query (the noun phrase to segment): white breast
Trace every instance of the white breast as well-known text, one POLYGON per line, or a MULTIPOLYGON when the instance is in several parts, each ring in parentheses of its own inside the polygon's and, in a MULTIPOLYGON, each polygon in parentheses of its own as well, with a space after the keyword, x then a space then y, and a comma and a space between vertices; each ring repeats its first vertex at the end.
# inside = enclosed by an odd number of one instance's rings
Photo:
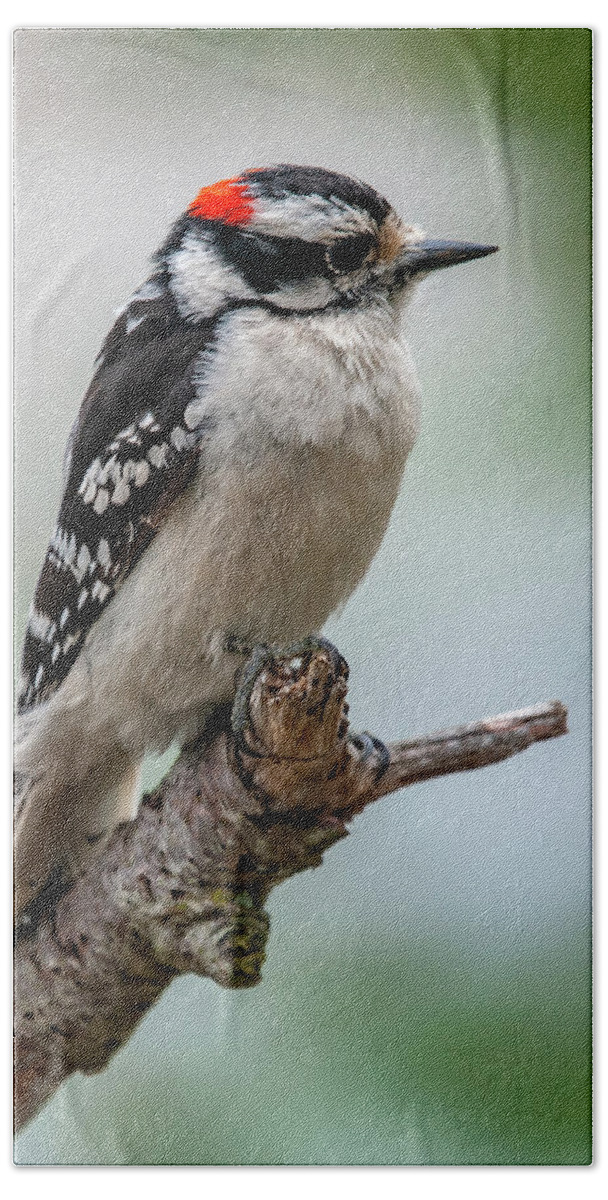
POLYGON ((379 437, 396 439, 395 452, 403 461, 417 436, 419 413, 419 389, 409 350, 399 334, 394 309, 383 302, 362 309, 334 310, 298 318, 282 317, 261 309, 243 309, 227 316, 210 377, 205 362, 200 401, 207 413, 218 415, 223 439, 216 443, 219 454, 228 442, 245 455, 258 455, 262 446, 274 439, 283 446, 334 444, 341 438, 354 439, 353 453, 374 457, 379 437))
POLYGON ((167 522, 94 627, 77 662, 48 707, 51 722, 54 710, 79 712, 85 705, 102 741, 120 744, 134 754, 167 744, 190 719, 194 711, 231 695, 237 660, 224 651, 226 634, 254 641, 288 642, 317 630, 358 583, 379 546, 397 494, 405 460, 415 440, 418 423, 418 388, 409 353, 395 331, 393 314, 388 307, 289 320, 258 310, 241 310, 226 319, 210 371, 208 365, 197 401, 215 424, 209 444, 204 448, 198 482, 175 505, 167 522))

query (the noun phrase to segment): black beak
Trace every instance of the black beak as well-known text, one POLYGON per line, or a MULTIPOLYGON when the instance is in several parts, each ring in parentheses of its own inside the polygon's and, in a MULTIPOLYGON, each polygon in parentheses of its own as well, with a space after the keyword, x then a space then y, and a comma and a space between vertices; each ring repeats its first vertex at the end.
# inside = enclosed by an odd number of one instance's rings
POLYGON ((402 255, 399 263, 405 283, 407 277, 420 273, 447 267, 479 258, 495 253, 500 248, 496 246, 454 241, 427 240, 406 250, 402 255))

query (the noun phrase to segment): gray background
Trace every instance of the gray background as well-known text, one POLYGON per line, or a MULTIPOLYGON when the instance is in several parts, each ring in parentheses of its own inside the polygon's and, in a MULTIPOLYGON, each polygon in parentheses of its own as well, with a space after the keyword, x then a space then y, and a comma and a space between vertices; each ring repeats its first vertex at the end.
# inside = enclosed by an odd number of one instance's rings
POLYGON ((58 505, 64 442, 113 314, 147 273, 147 260, 166 230, 204 183, 278 160, 311 163, 357 175, 385 193, 401 214, 433 235, 499 243, 500 255, 432 277, 421 286, 407 320, 424 396, 423 425, 384 544, 360 589, 325 629, 351 663, 351 721, 390 739, 559 696, 570 708, 570 735, 497 767, 427 784, 389 798, 364 814, 319 870, 290 881, 271 897, 273 928, 263 983, 254 993, 225 995, 209 982, 186 977, 173 986, 103 1075, 70 1081, 20 1139, 16 1155, 21 1162, 395 1162, 584 1161, 588 1151, 589 740, 590 604, 589 549, 589 38, 585 31, 431 31, 27 30, 16 34, 16 431, 17 641, 58 505))

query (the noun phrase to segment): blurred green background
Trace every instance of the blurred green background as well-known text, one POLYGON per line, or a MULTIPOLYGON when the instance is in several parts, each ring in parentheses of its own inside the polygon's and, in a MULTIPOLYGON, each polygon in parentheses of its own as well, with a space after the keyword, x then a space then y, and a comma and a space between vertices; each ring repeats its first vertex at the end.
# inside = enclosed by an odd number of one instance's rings
MULTIPOLYGON (((146 274, 146 262, 166 229, 202 185, 250 166, 285 160, 326 166, 365 178, 430 235, 497 242, 501 255, 428 279, 406 316, 424 395, 424 423, 385 542, 361 588, 326 630, 350 662, 352 723, 390 739, 559 696, 570 708, 570 735, 486 771, 434 781, 388 798, 356 819, 349 839, 329 852, 322 868, 285 883, 271 898, 272 932, 263 981, 253 992, 224 994, 210 981, 187 977, 175 983, 103 1074, 70 1080, 16 1142, 19 1163, 587 1163, 590 1155, 590 33, 584 30, 29 30, 16 34, 16 637, 20 644, 29 602, 59 498, 63 445, 113 313, 146 274)), ((163 768, 150 762, 148 782, 163 768)))

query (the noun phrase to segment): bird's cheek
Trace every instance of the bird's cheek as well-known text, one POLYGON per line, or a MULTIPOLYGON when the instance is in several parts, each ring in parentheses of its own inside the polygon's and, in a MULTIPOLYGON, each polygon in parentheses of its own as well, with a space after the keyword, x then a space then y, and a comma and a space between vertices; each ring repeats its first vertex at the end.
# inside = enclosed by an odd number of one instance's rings
POLYGON ((320 277, 309 280, 283 284, 276 290, 265 295, 265 299, 280 308, 289 309, 321 309, 335 297, 335 292, 330 282, 320 277))

